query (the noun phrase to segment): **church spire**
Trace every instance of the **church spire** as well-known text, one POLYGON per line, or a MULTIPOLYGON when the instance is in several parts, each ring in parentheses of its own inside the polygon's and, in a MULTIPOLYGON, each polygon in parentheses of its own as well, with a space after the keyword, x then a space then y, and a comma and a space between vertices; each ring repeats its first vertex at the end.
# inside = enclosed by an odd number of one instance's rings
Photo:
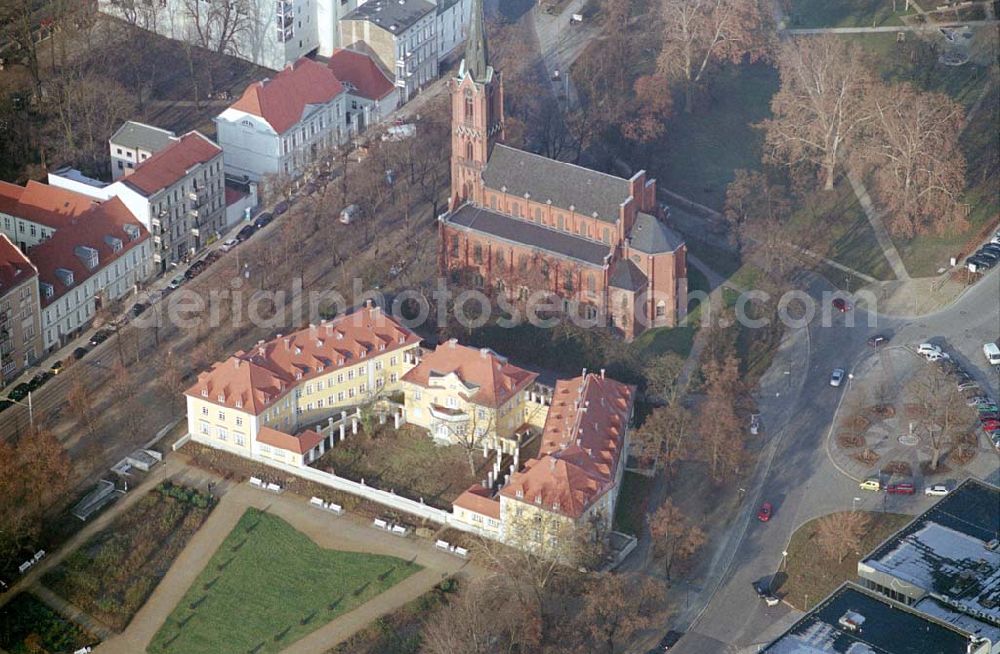
POLYGON ((470 29, 466 44, 464 67, 467 73, 471 75, 474 81, 480 82, 486 81, 489 76, 489 63, 483 5, 483 0, 473 0, 472 12, 470 29))

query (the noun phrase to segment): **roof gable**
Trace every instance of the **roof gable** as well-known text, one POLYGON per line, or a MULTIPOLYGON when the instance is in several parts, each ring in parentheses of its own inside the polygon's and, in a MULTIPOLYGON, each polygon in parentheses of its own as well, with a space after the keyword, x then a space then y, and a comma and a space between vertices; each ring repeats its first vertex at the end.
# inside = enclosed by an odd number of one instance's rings
POLYGON ((629 244, 632 249, 648 254, 657 254, 675 251, 684 245, 684 239, 661 221, 649 214, 643 212, 639 212, 631 230, 629 244))
POLYGON ((335 76, 348 90, 351 95, 362 97, 372 101, 380 100, 391 94, 395 87, 392 80, 379 66, 373 58, 361 52, 344 49, 335 49, 329 60, 328 66, 335 76))
POLYGON ((343 86, 331 70, 325 66, 309 59, 302 58, 287 66, 273 78, 255 82, 248 86, 241 97, 229 107, 264 119, 276 133, 281 134, 294 126, 301 120, 308 105, 325 104, 343 92, 343 86))
POLYGON ((434 380, 454 376, 470 394, 466 399, 480 405, 494 407, 502 405, 536 379, 538 375, 509 363, 505 358, 486 348, 478 349, 460 345, 453 338, 422 357, 421 361, 403 377, 404 381, 431 388, 434 380))

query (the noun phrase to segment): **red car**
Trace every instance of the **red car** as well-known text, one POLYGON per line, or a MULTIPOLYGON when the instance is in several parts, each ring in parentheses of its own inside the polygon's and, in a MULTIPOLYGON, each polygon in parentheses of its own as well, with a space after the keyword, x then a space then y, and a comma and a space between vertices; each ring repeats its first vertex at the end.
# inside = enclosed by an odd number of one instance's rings
POLYGON ((841 298, 835 298, 832 302, 833 307, 839 311, 845 313, 851 309, 851 305, 845 300, 841 298))
POLYGON ((914 484, 907 482, 902 482, 898 483, 890 484, 886 487, 886 492, 890 494, 901 494, 912 495, 915 491, 914 484))
POLYGON ((757 516, 760 521, 765 522, 769 521, 772 514, 772 504, 769 502, 764 502, 761 506, 758 512, 757 516))
POLYGON ((983 430, 988 432, 991 431, 995 431, 1000 428, 1000 420, 995 420, 992 419, 988 420, 983 420, 981 423, 983 430))

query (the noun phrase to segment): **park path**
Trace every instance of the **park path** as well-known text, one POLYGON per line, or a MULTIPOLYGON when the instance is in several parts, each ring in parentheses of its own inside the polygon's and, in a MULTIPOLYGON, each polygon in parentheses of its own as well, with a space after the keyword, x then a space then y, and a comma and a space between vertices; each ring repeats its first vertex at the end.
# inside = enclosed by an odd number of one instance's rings
POLYGON ((144 651, 177 604, 248 508, 264 510, 283 519, 323 548, 381 554, 414 561, 425 568, 361 606, 339 617, 299 640, 284 651, 296 654, 322 654, 378 617, 399 607, 429 590, 444 578, 459 572, 475 577, 487 575, 487 571, 467 561, 437 550, 428 541, 400 538, 371 528, 367 523, 348 515, 336 517, 311 507, 305 498, 290 494, 275 495, 246 485, 226 482, 201 470, 190 469, 177 481, 188 483, 183 477, 190 473, 200 479, 212 478, 221 497, 208 519, 173 563, 167 573, 124 632, 94 649, 99 654, 136 654, 144 651))
POLYGON ((858 200, 871 226, 876 239, 898 280, 906 282, 911 278, 886 228, 881 216, 875 207, 862 180, 853 171, 847 170, 847 177, 858 200))
POLYGON ((943 26, 957 24, 970 27, 989 26, 996 25, 998 20, 975 20, 973 21, 960 21, 914 25, 901 25, 866 27, 834 27, 785 29, 783 34, 792 35, 847 34, 882 33, 913 32, 936 32, 943 26))

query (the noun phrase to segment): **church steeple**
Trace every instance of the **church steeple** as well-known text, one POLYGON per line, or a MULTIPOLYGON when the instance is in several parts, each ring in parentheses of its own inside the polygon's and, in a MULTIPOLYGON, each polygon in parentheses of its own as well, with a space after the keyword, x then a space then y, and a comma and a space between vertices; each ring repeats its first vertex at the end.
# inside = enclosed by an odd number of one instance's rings
POLYGON ((475 82, 487 82, 492 72, 489 62, 484 15, 483 0, 473 0, 470 30, 467 38, 465 54, 463 62, 463 71, 471 76, 475 82))

